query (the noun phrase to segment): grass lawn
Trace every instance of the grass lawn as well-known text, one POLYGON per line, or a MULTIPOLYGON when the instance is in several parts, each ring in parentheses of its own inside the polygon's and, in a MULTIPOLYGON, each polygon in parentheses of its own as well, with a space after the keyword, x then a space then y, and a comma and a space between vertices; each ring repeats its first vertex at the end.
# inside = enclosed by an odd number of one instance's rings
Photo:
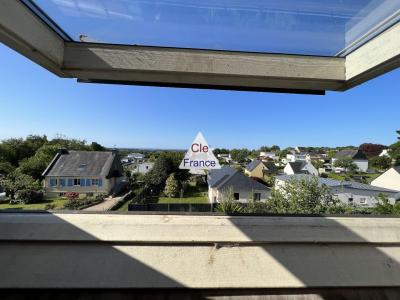
POLYGON ((5 203, 7 204, 0 204, 0 210, 11 209, 32 210, 44 210, 46 206, 46 205, 50 204, 55 205, 55 209, 62 209, 64 205, 68 200, 67 199, 59 198, 55 198, 57 199, 53 199, 45 200, 41 203, 29 204, 11 204, 5 203))
POLYGON ((344 175, 342 175, 334 173, 329 173, 328 176, 328 178, 338 180, 342 180, 340 181, 346 180, 346 176, 344 175))
POLYGON ((381 175, 381 173, 375 173, 371 174, 370 173, 362 175, 365 176, 367 179, 367 181, 369 184, 375 179, 381 175))
POLYGON ((197 187, 194 183, 190 183, 185 192, 182 198, 178 197, 175 198, 161 197, 158 198, 158 203, 208 203, 207 191, 207 187, 197 187))
MULTIPOLYGON (((378 173, 360 173, 362 174, 357 174, 357 175, 365 177, 369 185, 375 178, 376 178, 382 174, 378 173)), ((328 178, 339 180, 346 180, 346 175, 340 174, 330 173, 329 175, 328 173, 328 178)))
POLYGON ((194 204, 201 203, 208 203, 208 201, 207 197, 201 196, 197 196, 199 197, 192 197, 176 198, 172 198, 162 197, 158 198, 158 203, 196 203, 194 204))

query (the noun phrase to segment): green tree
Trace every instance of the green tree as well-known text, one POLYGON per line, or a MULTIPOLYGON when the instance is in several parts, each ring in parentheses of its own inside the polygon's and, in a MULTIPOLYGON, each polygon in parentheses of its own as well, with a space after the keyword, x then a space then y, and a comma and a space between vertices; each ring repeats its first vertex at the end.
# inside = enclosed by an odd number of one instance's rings
POLYGON ((400 141, 389 146, 390 151, 389 153, 390 157, 394 160, 394 164, 396 165, 400 165, 400 141))
POLYGON ((247 157, 249 156, 250 152, 248 149, 242 148, 244 149, 234 149, 230 152, 232 160, 233 160, 239 163, 243 163, 247 161, 247 157))
POLYGON ((0 147, 0 161, 4 161, 8 162, 16 167, 17 167, 19 162, 23 159, 31 156, 35 153, 31 148, 27 147, 23 139, 8 139, 1 142, 0 147))
POLYGON ((24 143, 27 148, 31 150, 31 153, 34 153, 40 148, 44 145, 48 143, 48 141, 46 135, 41 136, 39 135, 29 135, 25 140, 25 142, 24 143))
POLYGON ((15 166, 8 162, 0 162, 0 177, 2 176, 6 176, 13 172, 15 170, 15 166))
POLYGON ((267 152, 271 151, 271 148, 267 146, 261 146, 259 149, 260 152, 267 152))
POLYGON ((29 158, 25 159, 21 162, 19 167, 18 170, 22 173, 30 176, 37 180, 43 179, 42 178, 42 174, 43 172, 46 168, 50 161, 50 159, 45 158, 47 157, 41 156, 36 155, 29 158))
POLYGON ((188 170, 183 170, 179 169, 179 166, 184 154, 180 152, 165 152, 161 153, 155 161, 152 170, 147 173, 144 178, 145 184, 146 186, 155 192, 159 192, 164 189, 166 180, 171 173, 175 173, 176 180, 181 183, 185 181, 189 178, 189 174, 188 170))
POLYGON ((171 173, 167 179, 165 185, 164 193, 167 197, 172 198, 177 197, 177 196, 179 193, 180 189, 180 185, 178 181, 175 177, 175 173, 171 173))
POLYGON ((38 180, 42 179, 42 174, 48 165, 57 153, 62 146, 61 144, 52 144, 54 145, 45 144, 38 149, 34 155, 21 161, 18 169, 21 173, 26 174, 38 180))
POLYGON ((91 150, 96 151, 104 151, 107 149, 101 145, 100 144, 96 142, 92 142, 90 146, 91 150))
POLYGON ((340 158, 335 161, 334 163, 334 167, 338 167, 343 168, 347 171, 352 172, 354 172, 358 170, 358 166, 353 162, 351 158, 345 157, 344 158, 340 158))
POLYGON ((345 211, 345 205, 341 203, 338 199, 334 197, 329 187, 319 183, 318 178, 317 177, 309 179, 293 180, 287 182, 278 189, 273 190, 269 201, 271 213, 296 213, 311 214, 334 213, 341 213, 345 211))
POLYGON ((227 149, 223 148, 215 148, 213 151, 213 153, 216 157, 219 154, 228 154, 231 152, 227 149))
POLYGON ((392 160, 390 157, 386 156, 379 156, 369 159, 369 161, 370 165, 375 168, 381 170, 385 170, 391 167, 392 160))
POLYGON ((2 179, 0 179, 0 186, 2 186, 8 196, 10 196, 12 200, 13 199, 15 198, 15 194, 20 190, 34 190, 38 191, 41 190, 41 186, 39 181, 34 179, 30 176, 28 175, 22 174, 16 171, 6 177, 2 179))
POLYGON ((272 146, 271 147, 271 151, 275 152, 280 151, 280 147, 278 145, 274 145, 272 146))
POLYGON ((279 158, 286 158, 286 155, 290 153, 291 149, 292 148, 287 148, 282 150, 281 150, 278 152, 279 158))
POLYGON ((312 162, 311 160, 312 165, 318 170, 319 168, 323 168, 324 164, 324 162, 320 160, 313 160, 312 162))

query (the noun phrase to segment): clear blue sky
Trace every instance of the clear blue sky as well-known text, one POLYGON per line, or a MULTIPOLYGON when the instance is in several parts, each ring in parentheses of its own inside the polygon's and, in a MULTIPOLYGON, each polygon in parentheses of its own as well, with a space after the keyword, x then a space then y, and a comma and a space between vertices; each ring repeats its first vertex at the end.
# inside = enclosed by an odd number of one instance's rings
POLYGON ((255 148, 265 145, 296 146, 321 146, 358 145, 364 142, 390 144, 396 141, 395 129, 400 129, 400 98, 399 94, 400 70, 394 71, 344 93, 338 92, 330 92, 325 96, 297 95, 283 94, 163 88, 90 84, 77 83, 74 79, 61 79, 4 46, 0 44, 0 139, 15 137, 24 137, 30 134, 46 134, 50 139, 59 133, 72 137, 98 142, 106 146, 168 148, 187 148, 194 138, 198 131, 202 131, 211 146, 234 148, 240 147, 255 148))

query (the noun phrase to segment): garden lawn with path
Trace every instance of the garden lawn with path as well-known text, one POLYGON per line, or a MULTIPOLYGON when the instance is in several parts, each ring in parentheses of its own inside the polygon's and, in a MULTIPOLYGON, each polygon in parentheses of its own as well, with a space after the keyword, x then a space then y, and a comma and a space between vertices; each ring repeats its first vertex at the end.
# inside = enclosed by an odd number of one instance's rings
POLYGON ((68 200, 65 198, 56 198, 54 199, 46 199, 39 203, 25 204, 14 204, 4 203, 0 204, 0 210, 10 209, 27 210, 45 210, 48 205, 54 205, 54 208, 51 209, 63 209, 64 205, 68 200))

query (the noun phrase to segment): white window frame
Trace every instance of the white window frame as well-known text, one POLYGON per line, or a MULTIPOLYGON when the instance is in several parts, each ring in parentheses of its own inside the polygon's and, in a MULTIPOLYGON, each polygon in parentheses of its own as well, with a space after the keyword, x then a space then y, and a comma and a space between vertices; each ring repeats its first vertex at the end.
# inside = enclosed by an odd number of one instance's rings
POLYGON ((391 26, 343 57, 331 57, 300 55, 240 52, 140 46, 132 45, 120 45, 74 42, 69 37, 53 29, 50 23, 45 21, 20 1, 6 1, 0 3, 0 41, 60 77, 78 78, 78 81, 90 83, 109 82, 124 84, 137 84, 184 87, 206 87, 216 89, 270 91, 280 91, 298 93, 324 94, 326 90, 344 91, 394 69, 400 66, 400 23, 391 26))

